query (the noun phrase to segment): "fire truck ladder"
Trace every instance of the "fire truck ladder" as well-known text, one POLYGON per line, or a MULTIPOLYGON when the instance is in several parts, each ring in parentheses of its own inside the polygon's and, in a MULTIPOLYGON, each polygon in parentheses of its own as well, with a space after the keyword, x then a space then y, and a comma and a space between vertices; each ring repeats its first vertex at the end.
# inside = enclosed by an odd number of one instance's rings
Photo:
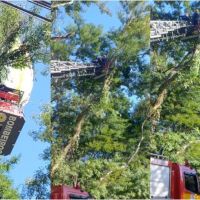
POLYGON ((188 22, 183 20, 171 21, 160 21, 162 20, 155 21, 151 20, 153 21, 150 21, 150 38, 151 42, 155 42, 159 41, 172 39, 180 37, 198 37, 199 35, 199 33, 195 34, 194 32, 195 28, 192 24, 188 22))
MULTIPOLYGON (((8 1, 0 0, 0 3, 2 3, 11 7, 20 11, 33 17, 35 17, 46 22, 52 22, 52 20, 43 16, 33 12, 33 11, 23 8, 22 4, 21 6, 20 3, 21 2, 13 1, 8 1)), ((34 4, 41 8, 43 8, 47 10, 50 10, 51 12, 51 3, 50 3, 47 1, 31 0, 26 1, 33 4, 34 4)))
POLYGON ((91 64, 85 64, 71 61, 67 61, 51 60, 51 76, 56 79, 60 78, 60 79, 84 76, 95 76, 98 71, 99 71, 101 67, 96 66, 91 64))

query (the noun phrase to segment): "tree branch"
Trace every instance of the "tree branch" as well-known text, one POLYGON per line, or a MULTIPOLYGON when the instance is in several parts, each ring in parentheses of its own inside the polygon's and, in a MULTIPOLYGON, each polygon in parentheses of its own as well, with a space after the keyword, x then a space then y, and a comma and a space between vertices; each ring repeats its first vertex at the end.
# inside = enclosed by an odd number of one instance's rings
POLYGON ((188 52, 184 57, 180 63, 176 66, 172 68, 171 68, 170 72, 171 71, 169 75, 168 75, 160 86, 158 90, 158 95, 156 100, 153 105, 152 105, 148 114, 148 117, 151 118, 154 114, 161 106, 164 101, 164 99, 167 93, 167 90, 169 86, 178 76, 180 71, 188 67, 188 65, 192 60, 194 57, 195 51, 196 53, 196 47, 195 50, 192 52, 188 52), (189 55, 190 57, 188 61, 188 59, 189 55))
POLYGON ((52 167, 51 168, 51 177, 52 179, 56 171, 59 167, 61 163, 67 156, 70 151, 73 147, 73 146, 76 142, 77 140, 80 136, 81 131, 85 118, 87 111, 88 113, 89 108, 87 108, 81 112, 78 116, 76 120, 76 125, 74 131, 73 137, 71 138, 69 142, 65 147, 61 153, 59 157, 56 161, 56 163, 53 163, 52 167))
POLYGON ((200 140, 195 140, 197 141, 190 141, 185 145, 181 147, 180 151, 177 152, 176 155, 180 155, 181 153, 185 153, 185 150, 192 144, 196 143, 200 143, 200 140))
MULTIPOLYGON (((144 139, 144 127, 148 119, 155 113, 157 109, 159 109, 162 104, 164 100, 165 94, 166 96, 168 86, 175 80, 178 75, 179 71, 188 66, 186 65, 189 63, 190 63, 194 56, 195 52, 195 51, 192 52, 192 56, 190 51, 188 53, 179 64, 179 65, 173 68, 172 67, 172 72, 167 76, 163 83, 158 90, 158 96, 155 102, 152 107, 147 114, 147 116, 145 120, 143 122, 141 126, 141 138, 138 144, 136 149, 131 155, 128 161, 122 166, 118 169, 124 169, 128 167, 138 153, 140 149, 142 143, 144 139), (191 57, 185 64, 185 62, 190 54, 191 55, 191 57)), ((100 183, 107 179, 114 171, 112 170, 108 171, 103 177, 100 178, 100 183)))

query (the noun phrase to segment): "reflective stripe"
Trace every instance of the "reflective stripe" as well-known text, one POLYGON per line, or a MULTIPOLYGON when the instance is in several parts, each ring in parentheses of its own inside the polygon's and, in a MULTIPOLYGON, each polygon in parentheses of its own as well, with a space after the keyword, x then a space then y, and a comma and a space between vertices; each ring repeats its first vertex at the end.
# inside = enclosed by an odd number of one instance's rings
POLYGON ((200 195, 196 194, 194 195, 194 199, 200 200, 200 195))
POLYGON ((191 193, 185 192, 183 196, 183 199, 191 199, 191 193))
POLYGON ((200 200, 200 195, 196 194, 192 194, 192 193, 185 192, 183 196, 183 199, 195 199, 200 200))

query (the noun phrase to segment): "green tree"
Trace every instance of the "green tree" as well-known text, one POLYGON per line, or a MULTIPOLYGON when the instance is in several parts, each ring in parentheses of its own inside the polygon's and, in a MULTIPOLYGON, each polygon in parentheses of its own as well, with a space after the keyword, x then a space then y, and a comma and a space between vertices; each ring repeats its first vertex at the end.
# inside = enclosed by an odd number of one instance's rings
MULTIPOLYGON (((128 97, 127 93, 131 94, 131 90, 128 85, 131 82, 132 76, 131 70, 135 70, 134 68, 137 63, 138 55, 148 50, 149 33, 148 29, 142 30, 149 23, 148 13, 144 2, 125 2, 120 5, 122 9, 120 16, 122 26, 117 30, 104 35, 99 27, 95 27, 95 25, 82 23, 75 23, 66 30, 76 33, 70 39, 69 43, 73 45, 73 50, 67 55, 74 55, 78 59, 85 61, 92 60, 99 55, 107 54, 110 61, 110 70, 105 71, 103 77, 99 79, 92 79, 78 78, 70 85, 71 81, 66 81, 65 86, 60 94, 54 92, 55 96, 57 102, 53 112, 55 115, 55 127, 52 144, 52 156, 51 179, 53 184, 60 184, 65 183, 71 185, 74 180, 78 177, 84 188, 97 198, 143 198, 148 197, 148 184, 146 184, 148 176, 148 171, 144 169, 148 164, 148 159, 145 158, 144 152, 134 160, 137 155, 137 146, 141 136, 131 131, 131 122, 129 113, 132 106, 128 97), (139 173, 138 169, 132 170, 136 164, 143 169, 143 173, 139 173), (138 178, 140 186, 134 184, 138 178), (124 92, 122 87, 126 87, 128 92, 124 92), (71 95, 66 96, 66 92, 71 95)), ((58 81, 53 88, 56 92, 58 87, 58 81)))
MULTIPOLYGON (((151 64, 149 72, 149 93, 147 101, 147 105, 149 109, 148 113, 149 125, 151 128, 151 152, 158 153, 166 156, 170 159, 177 162, 183 163, 186 158, 190 163, 199 170, 199 159, 196 159, 196 152, 199 148, 199 124, 200 120, 199 113, 199 100, 200 84, 199 80, 200 76, 199 70, 200 66, 199 58, 200 54, 200 42, 198 36, 197 38, 183 39, 178 38, 167 41, 162 41, 151 45, 151 64)), ((177 19, 182 11, 186 9, 190 12, 199 7, 199 2, 180 2, 176 1, 172 2, 158 2, 156 1, 153 8, 152 18, 157 19, 177 19), (169 5, 171 9, 169 13, 169 5)), ((143 78, 142 82, 147 82, 143 78)))
POLYGON ((0 48, 1 46, 0 55, 0 66, 1 64, 0 73, 0 79, 5 78, 7 73, 7 65, 17 68, 22 68, 26 66, 27 61, 31 61, 33 63, 40 61, 44 62, 48 62, 50 54, 49 53, 50 29, 50 25, 45 23, 40 23, 32 18, 27 18, 27 16, 22 14, 18 11, 11 7, 0 4, 0 48))
POLYGON ((17 158, 14 157, 9 160, 3 160, 1 157, 0 162, 1 160, 0 165, 0 199, 19 199, 20 195, 19 194, 15 188, 13 188, 12 183, 13 185, 12 180, 11 181, 8 177, 8 174, 11 169, 13 166, 13 165, 17 163, 17 158))
MULTIPOLYGON (((66 41, 52 42, 52 59, 66 60, 73 59, 85 62, 90 62, 98 56, 107 55, 111 62, 109 70, 105 70, 104 75, 94 79, 81 77, 52 83, 52 111, 47 111, 43 120, 43 131, 35 133, 35 137, 50 143, 52 148, 44 153, 44 159, 52 159, 52 164, 48 168, 49 172, 45 175, 51 178, 52 184, 66 184, 71 185, 75 181, 80 181, 84 189, 88 191, 96 198, 149 198, 149 153, 156 153, 166 156, 171 160, 177 162, 183 162, 186 158, 199 170, 199 158, 198 160, 199 139, 199 39, 186 40, 176 39, 151 44, 149 52, 149 14, 144 2, 121 2, 121 11, 119 15, 122 26, 118 29, 103 33, 102 28, 94 25, 85 23, 82 17, 84 3, 76 1, 74 5, 66 6, 66 12, 75 21, 65 28, 66 33, 72 33, 66 41), (138 103, 133 104, 130 99, 134 94, 138 99, 138 103), (52 115, 52 127, 50 123, 50 115, 52 115)), ((161 1, 155 1, 152 7, 151 19, 177 19, 184 9, 191 11, 199 7, 199 2, 161 1)), ((28 191, 34 189, 34 185, 28 185, 28 191)), ((39 194, 35 188, 35 195, 39 194)), ((36 177, 39 183, 41 179, 36 177)))

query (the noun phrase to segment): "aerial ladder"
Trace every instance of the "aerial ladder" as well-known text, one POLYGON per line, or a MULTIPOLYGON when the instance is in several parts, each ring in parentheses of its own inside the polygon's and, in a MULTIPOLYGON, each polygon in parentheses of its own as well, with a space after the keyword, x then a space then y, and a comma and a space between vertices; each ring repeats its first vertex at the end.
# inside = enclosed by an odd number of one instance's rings
POLYGON ((85 63, 72 61, 68 61, 52 60, 51 61, 50 67, 51 71, 51 77, 55 79, 66 79, 74 77, 93 76, 100 76, 103 71, 103 69, 109 68, 107 60, 105 57, 101 57, 91 63, 85 63))
MULTIPOLYGON (((6 156, 10 154, 24 125, 25 121, 24 113, 23 112, 24 106, 28 103, 33 85, 33 71, 32 64, 28 62, 26 67, 22 69, 16 69, 11 66, 7 66, 8 76, 4 79, 0 79, 0 155, 6 156)), ((34 4, 38 8, 43 9, 44 13, 51 12, 52 6, 49 1, 33 0, 21 1, 17 1, 13 0, 9 1, 0 0, 0 3, 6 5, 22 12, 25 14, 43 21, 51 23, 52 19, 45 16, 37 13, 31 10, 31 4, 34 4), (23 5, 25 2, 26 6, 23 5), (29 3, 29 5, 26 4, 29 3)), ((13 48, 13 50, 17 48, 21 45, 20 41, 16 41, 16 43, 13 48)), ((64 4, 71 4, 74 2, 66 0, 64 4)), ((55 7, 56 8, 60 6, 60 4, 55 7)), ((93 67, 89 67, 94 71, 93 67)), ((84 67, 82 66, 82 72, 84 67)), ((58 39, 57 35, 55 38, 58 39)), ((60 71, 63 73, 63 70, 60 71)))
MULTIPOLYGON (((67 61, 51 60, 51 76, 54 78, 68 78, 76 76, 93 76, 99 73, 101 67, 96 65, 90 64, 85 64, 71 61, 67 61)), ((16 1, 8 1, 0 0, 0 3, 2 3, 13 8, 18 10, 26 14, 46 22, 52 22, 52 19, 43 16, 32 11, 27 8, 24 8, 21 4, 16 1)), ((27 2, 31 3, 39 7, 50 11, 54 8, 65 5, 69 5, 73 3, 75 1, 71 0, 61 1, 54 5, 48 1, 34 0, 27 0, 27 2)), ((52 36, 52 40, 60 40, 68 38, 71 34, 67 34, 66 36, 52 36)))
MULTIPOLYGON (((188 21, 180 19, 181 20, 151 20, 150 23, 150 39, 151 43, 154 43, 160 41, 166 41, 177 38, 186 39, 194 38, 200 36, 200 33, 198 27, 193 25, 190 21, 188 21)), ((52 78, 61 78, 59 79, 69 78, 77 76, 94 76, 102 73, 102 69, 108 67, 109 64, 103 63, 105 64, 98 64, 102 62, 101 61, 92 63, 93 64, 87 64, 70 61, 66 61, 52 60, 51 63, 51 74, 52 78)), ((51 38, 54 40, 60 40, 68 38, 69 34, 63 37, 61 36, 51 38)))
POLYGON ((177 38, 186 39, 188 39, 198 37, 200 36, 200 30, 198 26, 193 25, 190 21, 183 20, 179 19, 181 20, 151 20, 150 23, 150 39, 151 43, 154 43, 160 41, 166 41, 177 38))
MULTIPOLYGON (((151 43, 152 43, 165 40, 173 39, 181 37, 182 38, 191 38, 198 37, 199 35, 199 30, 196 31, 196 33, 195 33, 196 27, 189 21, 183 20, 180 16, 180 20, 151 20, 150 23, 150 35, 151 43)), ((0 0, 0 3, 2 3, 12 7, 20 11, 33 17, 35 17, 46 22, 52 22, 52 19, 41 15, 34 12, 28 9, 23 8, 23 6, 17 1, 8 1, 0 0)), ((58 8, 60 6, 73 4, 74 0, 69 0, 51 3, 50 1, 31 0, 27 0, 27 2, 28 2, 35 5, 39 7, 47 10, 51 12, 53 7, 54 8, 58 8)), ((58 36, 57 39, 59 38, 58 36)))
POLYGON ((28 103, 33 85, 33 69, 31 63, 27 63, 26 67, 22 69, 16 69, 10 66, 7 67, 8 75, 5 79, 1 79, 0 86, 0 154, 5 156, 10 154, 22 129, 25 122, 25 119, 23 111, 26 104, 28 103))

